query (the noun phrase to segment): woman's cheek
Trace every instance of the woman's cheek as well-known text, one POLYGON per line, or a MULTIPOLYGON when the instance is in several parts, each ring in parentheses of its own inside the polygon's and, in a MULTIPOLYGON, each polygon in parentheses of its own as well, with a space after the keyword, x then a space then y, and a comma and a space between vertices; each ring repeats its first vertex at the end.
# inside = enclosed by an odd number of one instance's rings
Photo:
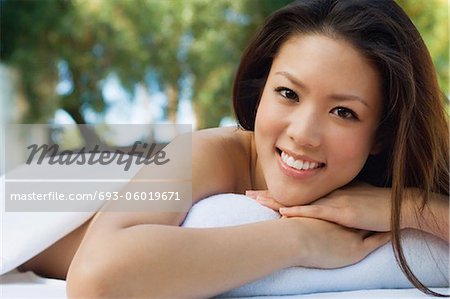
POLYGON ((354 134, 352 138, 342 139, 333 141, 335 149, 335 154, 331 154, 336 158, 335 161, 343 168, 355 171, 355 177, 362 168, 366 161, 369 154, 370 149, 365 138, 360 138, 354 134))
POLYGON ((283 122, 283 118, 280 112, 280 107, 273 104, 273 99, 262 99, 258 108, 255 127, 255 130, 259 130, 263 134, 273 134, 276 129, 280 127, 283 122))

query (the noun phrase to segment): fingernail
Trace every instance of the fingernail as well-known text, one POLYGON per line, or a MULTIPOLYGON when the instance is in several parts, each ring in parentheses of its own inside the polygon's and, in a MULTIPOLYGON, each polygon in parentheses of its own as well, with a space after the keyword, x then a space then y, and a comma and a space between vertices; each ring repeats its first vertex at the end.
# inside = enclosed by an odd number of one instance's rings
POLYGON ((248 197, 253 198, 251 199, 256 199, 256 194, 257 196, 256 192, 250 190, 246 190, 248 191, 245 191, 245 195, 248 197))
POLYGON ((257 195, 255 199, 259 201, 263 201, 264 199, 264 197, 260 195, 258 195, 258 197, 257 195))
POLYGON ((279 208, 279 212, 282 214, 288 211, 288 209, 284 207, 280 207, 282 208, 279 208))

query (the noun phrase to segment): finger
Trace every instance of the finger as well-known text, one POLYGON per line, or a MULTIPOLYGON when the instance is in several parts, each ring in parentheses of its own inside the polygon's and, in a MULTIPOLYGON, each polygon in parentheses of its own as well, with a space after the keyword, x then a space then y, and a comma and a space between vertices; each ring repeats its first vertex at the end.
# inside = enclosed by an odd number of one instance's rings
POLYGON ((367 252, 368 253, 369 253, 383 245, 387 243, 391 240, 391 233, 389 232, 382 232, 378 233, 375 233, 364 239, 364 246, 367 252))
POLYGON ((271 198, 260 195, 258 195, 256 199, 256 201, 263 205, 272 209, 278 211, 280 207, 282 207, 283 206, 271 198))
POLYGON ((246 196, 255 199, 259 195, 269 196, 269 191, 267 190, 246 190, 245 193, 246 196))
POLYGON ((262 196, 263 195, 258 195, 256 199, 259 203, 278 212, 278 210, 284 206, 274 200, 270 197, 262 196))
POLYGON ((257 195, 257 191, 253 190, 246 190, 245 192, 245 196, 249 197, 253 199, 256 199, 257 195))
POLYGON ((338 214, 334 207, 322 205, 306 205, 304 206, 297 206, 284 208, 280 208, 279 212, 283 215, 290 217, 301 217, 316 218, 338 223, 338 214))

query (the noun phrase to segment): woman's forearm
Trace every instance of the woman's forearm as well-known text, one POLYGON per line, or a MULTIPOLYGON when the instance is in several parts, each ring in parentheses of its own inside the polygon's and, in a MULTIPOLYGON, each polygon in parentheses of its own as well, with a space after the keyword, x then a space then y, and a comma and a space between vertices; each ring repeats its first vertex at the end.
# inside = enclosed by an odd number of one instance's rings
POLYGON ((449 200, 447 196, 439 194, 432 194, 429 199, 428 204, 421 210, 420 204, 421 200, 420 193, 416 190, 410 190, 409 194, 410 198, 406 202, 406 207, 404 217, 404 228, 412 228, 421 230, 437 236, 444 240, 449 241, 449 200))
POLYGON ((142 224, 121 228, 95 224, 90 228, 74 258, 70 267, 68 277, 68 297, 99 298, 121 297, 126 298, 136 297, 147 298, 201 298, 216 295, 267 275, 280 269, 292 266, 299 266, 323 268, 338 268, 358 262, 374 250, 389 241, 389 233, 377 233, 368 237, 364 231, 357 231, 329 222, 316 219, 295 217, 222 228, 209 228, 199 229, 150 224, 142 224))
POLYGON ((108 237, 91 235, 85 246, 80 249, 75 258, 76 265, 69 275, 70 285, 68 289, 69 297, 117 297, 192 298, 210 297, 262 277, 282 268, 293 266, 298 254, 295 237, 289 235, 289 221, 275 220, 239 226, 223 228, 193 229, 158 225, 138 225, 120 230, 108 237), (101 238, 94 243, 92 238, 101 238))

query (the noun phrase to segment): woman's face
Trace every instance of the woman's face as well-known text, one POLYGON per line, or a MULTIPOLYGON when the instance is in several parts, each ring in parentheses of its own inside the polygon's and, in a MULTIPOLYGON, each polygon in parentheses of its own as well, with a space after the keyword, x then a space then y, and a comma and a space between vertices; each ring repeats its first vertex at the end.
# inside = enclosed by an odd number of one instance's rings
POLYGON ((382 109, 382 100, 380 78, 375 68, 348 42, 319 35, 297 35, 285 42, 274 59, 258 108, 255 125, 255 140, 258 157, 258 166, 262 169, 267 187, 273 197, 286 206, 307 204, 350 182, 361 170, 370 154, 376 152, 375 136, 382 109))

